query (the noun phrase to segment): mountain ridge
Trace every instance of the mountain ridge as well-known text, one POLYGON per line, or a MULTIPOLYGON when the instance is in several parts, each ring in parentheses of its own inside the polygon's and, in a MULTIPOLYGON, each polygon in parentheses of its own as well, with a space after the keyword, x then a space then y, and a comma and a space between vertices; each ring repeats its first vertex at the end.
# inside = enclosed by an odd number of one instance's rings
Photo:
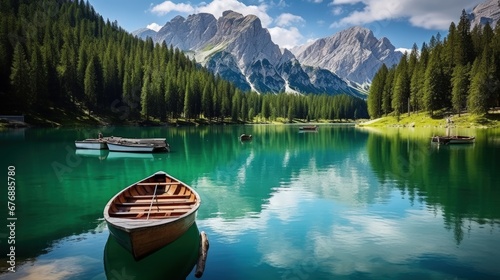
POLYGON ((384 63, 389 67, 399 62, 403 54, 398 52, 388 39, 384 37, 380 39, 375 38, 372 31, 366 28, 356 26, 348 28, 329 37, 319 39, 303 47, 296 48, 292 50, 300 62, 305 65, 312 65, 329 70, 343 78, 361 85, 371 83, 371 80, 380 67, 384 63))
POLYGON ((218 20, 212 14, 193 14, 186 18, 178 16, 168 22, 153 36, 136 33, 140 38, 152 37, 155 42, 164 42, 188 53, 198 62, 212 71, 233 82, 240 88, 244 90, 254 90, 261 93, 267 92, 312 93, 327 93, 331 94, 346 93, 359 97, 366 98, 364 92, 352 81, 347 81, 335 72, 318 65, 306 65, 294 54, 292 50, 282 49, 272 41, 269 31, 261 25, 260 19, 253 15, 244 16, 239 13, 228 10, 218 20), (327 73, 323 70, 331 72, 327 73))

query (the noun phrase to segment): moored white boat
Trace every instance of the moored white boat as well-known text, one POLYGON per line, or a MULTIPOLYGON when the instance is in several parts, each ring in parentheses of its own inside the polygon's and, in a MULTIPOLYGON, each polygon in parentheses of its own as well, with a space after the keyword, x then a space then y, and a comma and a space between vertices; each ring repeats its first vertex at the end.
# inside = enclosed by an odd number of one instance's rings
POLYGON ((155 145, 151 143, 149 144, 139 144, 123 142, 108 142, 107 144, 108 148, 110 151, 123 152, 153 152, 155 149, 155 145))
POLYGON ((148 152, 165 151, 169 152, 169 146, 166 142, 164 138, 134 138, 108 137, 107 140, 107 146, 110 151, 123 152, 148 152))
POLYGON ((105 141, 101 139, 87 139, 83 140, 75 141, 75 145, 77 149, 97 149, 95 150, 103 149, 107 149, 106 141, 105 141))

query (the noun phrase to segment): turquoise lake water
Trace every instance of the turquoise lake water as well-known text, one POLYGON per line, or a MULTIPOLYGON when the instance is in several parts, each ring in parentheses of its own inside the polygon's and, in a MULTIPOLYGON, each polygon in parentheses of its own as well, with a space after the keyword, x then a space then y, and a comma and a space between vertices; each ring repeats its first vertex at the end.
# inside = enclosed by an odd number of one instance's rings
POLYGON ((321 125, 317 132, 299 133, 297 125, 257 125, 251 126, 169 127, 127 127, 36 129, 9 130, 0 132, 0 178, 4 185, 0 194, 0 222, 0 279, 185 279, 195 279, 193 266, 196 261, 199 232, 206 231, 210 245, 203 279, 500 279, 500 183, 497 178, 500 155, 500 129, 461 129, 458 133, 477 136, 475 145, 441 146, 430 143, 430 136, 445 133, 444 129, 364 129, 339 125, 321 125), (102 212, 107 201, 120 190, 159 170, 163 170, 193 187, 203 199, 195 225, 181 238, 138 263, 109 236, 102 212), (138 154, 75 150, 74 140, 96 137, 99 131, 106 136, 141 137, 166 137, 171 147, 171 153, 138 154), (15 178, 15 203, 8 204, 8 177, 15 178), (241 143, 237 138, 242 133, 253 134, 253 141, 241 143), (15 263, 8 263, 12 258, 10 240, 14 240, 15 263), (8 206, 15 206, 13 215, 9 215, 8 206), (15 170, 14 176, 9 176, 9 168, 15 170), (16 228, 8 229, 12 221, 16 228))

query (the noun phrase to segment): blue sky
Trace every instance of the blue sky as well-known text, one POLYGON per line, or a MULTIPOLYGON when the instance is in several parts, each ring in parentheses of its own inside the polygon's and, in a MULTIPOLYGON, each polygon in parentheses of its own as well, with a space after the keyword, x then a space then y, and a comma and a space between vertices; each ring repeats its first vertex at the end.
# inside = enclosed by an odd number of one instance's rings
POLYGON ((99 14, 112 21, 117 20, 119 25, 130 32, 145 27, 153 29, 158 29, 175 16, 180 15, 185 17, 191 14, 202 12, 212 13, 216 18, 220 17, 225 10, 234 10, 244 15, 253 14, 260 18, 263 26, 269 29, 274 42, 282 47, 291 47, 303 44, 316 39, 330 36, 346 28, 357 25, 366 27, 372 30, 377 38, 386 37, 391 41, 396 48, 405 48, 410 49, 415 42, 420 47, 423 42, 428 42, 432 36, 439 32, 445 37, 451 21, 458 22, 462 9, 469 11, 484 0, 292 0, 227 0, 183 1, 175 0, 171 1, 107 0, 88 0, 99 14))

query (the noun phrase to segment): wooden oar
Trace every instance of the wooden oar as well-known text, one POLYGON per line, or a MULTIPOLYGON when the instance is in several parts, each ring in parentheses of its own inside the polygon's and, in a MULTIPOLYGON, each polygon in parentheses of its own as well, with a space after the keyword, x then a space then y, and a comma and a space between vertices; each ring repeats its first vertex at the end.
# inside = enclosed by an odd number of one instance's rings
MULTIPOLYGON (((156 193, 158 185, 158 183, 155 187, 153 197, 152 197, 150 206, 148 212, 147 219, 145 220, 149 220, 149 218, 152 206, 155 199, 155 197, 158 204, 158 201, 156 197, 156 193)), ((158 210, 159 212, 159 208, 157 204, 158 210)))

